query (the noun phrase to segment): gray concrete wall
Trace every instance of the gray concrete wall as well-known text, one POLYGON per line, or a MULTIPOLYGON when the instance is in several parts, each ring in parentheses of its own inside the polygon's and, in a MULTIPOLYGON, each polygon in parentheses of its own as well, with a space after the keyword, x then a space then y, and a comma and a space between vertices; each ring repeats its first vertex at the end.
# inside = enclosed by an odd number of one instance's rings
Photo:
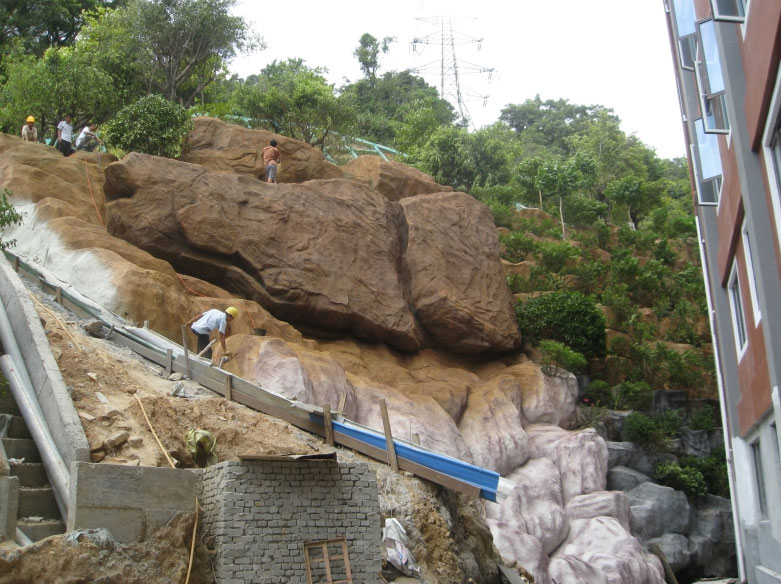
POLYGON ((78 461, 90 461, 89 445, 76 411, 57 364, 51 352, 48 341, 28 291, 4 255, 0 253, 0 298, 4 305, 45 419, 54 442, 67 468, 71 468, 71 464, 78 461))
POLYGON ((199 492, 200 471, 152 467, 134 467, 118 465, 85 463, 79 462, 74 465, 72 473, 67 531, 102 527, 109 529, 117 541, 128 543, 143 541, 159 528, 165 525, 179 512, 195 513, 195 499, 199 492))
POLYGON ((376 479, 366 464, 339 464, 334 460, 270 460, 266 461, 225 462, 204 470, 202 486, 203 528, 205 538, 216 551, 214 567, 219 584, 303 584, 307 582, 304 543, 342 537, 346 539, 353 582, 371 584, 380 582, 378 575, 381 567, 381 527, 376 479))

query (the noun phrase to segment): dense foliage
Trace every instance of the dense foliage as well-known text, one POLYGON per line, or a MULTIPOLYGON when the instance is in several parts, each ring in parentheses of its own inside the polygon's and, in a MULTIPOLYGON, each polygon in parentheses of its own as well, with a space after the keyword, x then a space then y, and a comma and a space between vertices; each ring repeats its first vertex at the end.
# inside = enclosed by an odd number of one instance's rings
MULTIPOLYGON (((10 201, 11 193, 8 189, 4 189, 0 194, 0 235, 4 228, 10 225, 17 225, 21 224, 23 217, 14 207, 10 201)), ((0 251, 4 250, 15 245, 15 240, 4 241, 0 236, 0 251)))
POLYGON ((126 152, 133 151, 160 156, 175 157, 180 154, 183 140, 192 128, 192 123, 189 113, 182 107, 159 96, 152 95, 144 97, 120 110, 104 129, 106 140, 109 145, 126 152))

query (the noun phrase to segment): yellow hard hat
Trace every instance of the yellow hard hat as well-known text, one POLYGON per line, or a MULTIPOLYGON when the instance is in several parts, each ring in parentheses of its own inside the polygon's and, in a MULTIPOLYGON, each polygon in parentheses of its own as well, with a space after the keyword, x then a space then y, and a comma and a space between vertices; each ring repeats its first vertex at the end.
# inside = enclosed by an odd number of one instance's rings
POLYGON ((35 123, 35 118, 32 116, 28 116, 26 120, 26 122, 30 122, 35 123))
POLYGON ((228 307, 225 311, 226 313, 234 318, 238 317, 238 312, 237 308, 230 306, 232 307, 228 307))

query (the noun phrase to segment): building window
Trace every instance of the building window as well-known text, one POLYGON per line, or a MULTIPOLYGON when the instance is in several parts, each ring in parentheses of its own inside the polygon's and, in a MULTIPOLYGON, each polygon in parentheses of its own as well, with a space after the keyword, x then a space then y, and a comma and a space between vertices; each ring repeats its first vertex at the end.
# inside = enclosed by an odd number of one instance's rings
POLYGON ((756 483, 759 514, 761 519, 767 518, 767 504, 764 473, 761 454, 760 444, 759 440, 757 440, 751 444, 751 449, 756 483))
POLYGON ((694 121, 697 146, 692 148, 692 157, 695 162, 695 171, 698 200, 699 205, 718 205, 722 181, 722 170, 718 138, 715 134, 706 134, 702 118, 694 121))
POLYGON ((741 292, 737 268, 737 263, 735 263, 730 276, 728 288, 729 301, 731 309, 736 346, 739 359, 744 354, 747 344, 747 333, 741 292))
POLYGON ((761 319, 761 313, 758 296, 756 278, 756 272, 754 268, 754 264, 753 253, 750 238, 749 231, 744 220, 742 227, 742 235, 745 261, 752 304, 752 309, 754 320, 754 326, 757 327, 761 319))
POLYGON ((676 25, 681 65, 684 69, 694 70, 695 64, 697 42, 696 35, 696 18, 693 0, 674 0, 675 25, 676 25))
POLYGON ((700 96, 700 102, 702 117, 704 121, 704 131, 708 133, 729 133, 729 122, 726 107, 726 100, 725 87, 713 20, 706 20, 697 24, 698 38, 695 66, 696 77, 700 96))
POLYGON ((747 8, 748 0, 711 0, 712 12, 714 20, 743 22, 747 13, 747 8))

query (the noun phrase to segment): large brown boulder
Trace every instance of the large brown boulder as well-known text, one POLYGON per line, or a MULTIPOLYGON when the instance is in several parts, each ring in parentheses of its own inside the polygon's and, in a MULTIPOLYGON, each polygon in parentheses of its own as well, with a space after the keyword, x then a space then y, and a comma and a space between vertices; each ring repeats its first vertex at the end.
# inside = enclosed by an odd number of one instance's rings
POLYGON ((489 210, 463 192, 405 198, 400 207, 367 186, 348 180, 319 180, 296 184, 269 185, 246 175, 209 173, 201 166, 133 153, 107 168, 104 189, 109 200, 108 231, 171 263, 177 271, 198 277, 261 304, 275 316, 321 337, 349 332, 370 342, 383 342, 407 352, 436 342, 455 352, 474 353, 511 350, 518 346, 519 335, 498 257, 498 245, 489 210))
POLYGON ((20 138, 0 133, 0 185, 10 190, 13 196, 13 202, 17 204, 23 201, 35 203, 45 198, 55 198, 68 203, 74 216, 89 222, 102 225, 105 217, 105 206, 102 188, 103 180, 103 168, 86 160, 73 157, 66 158, 52 147, 39 143, 24 142, 20 138))
POLYGON ((343 180, 311 181, 301 185, 264 183, 248 176, 208 173, 200 166, 132 153, 108 168, 105 189, 109 200, 109 231, 169 262, 179 271, 202 278, 245 298, 255 300, 280 319, 324 335, 347 331, 372 342, 384 342, 408 352, 420 348, 424 335, 409 306, 400 273, 401 246, 397 212, 385 198, 363 185, 343 180))
POLYGON ((491 214, 487 207, 467 194, 457 192, 422 195, 400 200, 407 226, 405 266, 410 278, 410 289, 417 316, 429 332, 443 345, 458 352, 469 353, 510 351, 520 346, 520 334, 512 306, 513 300, 499 260, 499 245, 491 214))
POLYGON ((367 179, 370 186, 378 191, 392 201, 398 201, 403 198, 426 194, 441 192, 453 192, 452 187, 437 184, 432 177, 412 167, 401 163, 390 161, 385 161, 376 156, 361 156, 344 165, 345 170, 353 175, 367 179))
POLYGON ((344 178, 344 173, 341 168, 325 160, 321 151, 302 141, 283 136, 264 130, 254 130, 209 117, 199 117, 194 119, 194 128, 188 136, 186 153, 181 156, 181 160, 202 165, 212 172, 235 173, 249 174, 262 180, 266 174, 261 151, 269 144, 271 139, 276 139, 282 156, 282 163, 278 170, 277 180, 281 183, 297 183, 315 179, 344 178))

